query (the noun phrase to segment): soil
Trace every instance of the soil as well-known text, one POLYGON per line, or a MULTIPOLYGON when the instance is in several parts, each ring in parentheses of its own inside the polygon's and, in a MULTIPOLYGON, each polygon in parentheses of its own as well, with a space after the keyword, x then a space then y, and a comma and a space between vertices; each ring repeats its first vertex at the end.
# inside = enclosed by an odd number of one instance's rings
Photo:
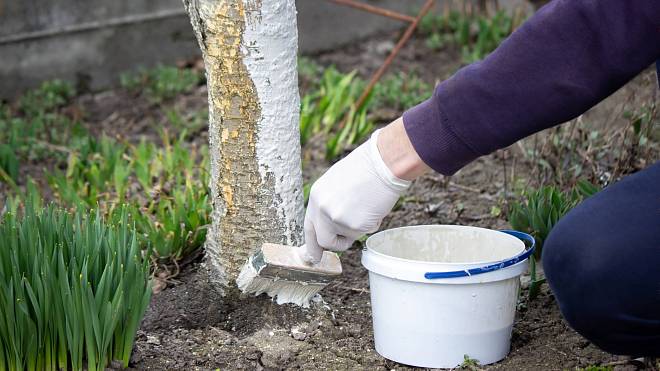
MULTIPOLYGON (((308 310, 289 305, 278 305, 265 296, 255 297, 232 293, 223 298, 211 285, 204 265, 199 262, 184 269, 177 284, 155 295, 138 335, 131 365, 139 370, 178 370, 241 369, 404 370, 413 368, 384 359, 374 350, 367 271, 360 265, 361 248, 357 244, 341 256, 344 274, 322 291, 322 300, 315 302, 308 310)), ((527 300, 526 289, 522 292, 513 332, 511 353, 504 361, 483 368, 489 370, 561 370, 592 365, 621 363, 625 359, 602 352, 568 327, 562 318, 551 293, 545 288, 534 301, 527 300)), ((406 202, 384 222, 383 228, 414 224, 455 223, 497 228, 507 227, 506 222, 491 215, 489 211, 502 185, 492 167, 499 168, 497 158, 489 157, 480 160, 449 181, 439 176, 427 176, 415 183, 411 192, 414 202, 406 202), (465 212, 457 212, 457 204, 462 202, 465 212)), ((627 365, 616 368, 635 370, 634 366, 627 365)))
MULTIPOLYGON (((254 297, 231 293, 223 297, 210 285, 207 271, 202 261, 186 267, 175 285, 155 295, 138 335, 131 365, 138 370, 185 369, 242 369, 403 370, 412 368, 385 359, 374 350, 367 271, 360 265, 361 245, 357 244, 341 256, 344 274, 321 292, 322 298, 307 309, 286 305, 277 305, 266 296, 254 297)), ((510 149, 477 160, 449 179, 440 175, 427 175, 414 183, 408 197, 384 222, 381 228, 420 224, 465 224, 496 229, 509 227, 503 217, 493 210, 505 196, 504 159, 509 157, 510 149)), ((613 365, 616 370, 634 370, 638 367, 628 363, 624 357, 607 354, 573 331, 562 318, 551 292, 545 287, 536 299, 529 302, 526 290, 522 292, 512 336, 512 347, 509 356, 499 363, 482 367, 488 370, 562 370, 593 365, 613 365)), ((396 34, 387 34, 335 51, 313 56, 314 60, 324 65, 334 64, 342 71, 358 70, 358 74, 366 78, 377 69, 396 39, 396 34)), ((458 51, 447 50, 442 53, 430 53, 421 39, 413 37, 393 63, 391 70, 416 71, 427 81, 437 81, 445 78, 461 66, 458 51)), ((305 157, 305 180, 317 178, 329 165, 312 148, 322 144, 311 141, 305 157)), ((623 101, 630 102, 629 94, 619 94, 619 98, 596 107, 591 114, 597 117, 610 117, 623 101)), ((630 84, 647 85, 648 76, 630 84)), ((524 166, 518 166, 516 176, 524 176, 524 166)), ((204 91, 196 95, 206 99, 204 91)))
MULTIPOLYGON (((223 296, 211 284, 202 257, 184 266, 179 275, 168 282, 167 288, 154 295, 138 334, 130 365, 134 370, 201 370, 230 369, 270 370, 287 369, 351 370, 406 370, 410 367, 384 359, 374 349, 367 271, 360 265, 361 245, 357 244, 341 256, 344 274, 321 292, 321 298, 308 309, 287 305, 277 305, 267 297, 244 296, 232 291, 223 296)), ((415 182, 403 203, 384 221, 382 228, 421 224, 463 224, 497 229, 509 226, 495 206, 499 206, 511 188, 511 157, 516 147, 477 160, 450 178, 435 174, 425 176, 415 182)), ((545 286, 538 298, 529 302, 526 290, 522 291, 512 336, 512 347, 509 356, 497 364, 480 367, 489 370, 562 370, 593 365, 614 365, 617 370, 637 369, 622 357, 608 354, 600 350, 569 328, 562 318, 551 292, 545 286)), ((145 99, 120 90, 81 96, 76 102, 85 113, 85 119, 92 133, 135 140, 141 137, 157 141, 159 128, 168 126, 164 110, 145 99)), ((384 34, 342 49, 313 56, 314 60, 324 65, 335 64, 342 71, 356 70, 366 79, 377 69, 396 39, 397 34, 384 34)), ((460 54, 453 49, 434 54, 424 47, 422 38, 413 37, 396 59, 390 70, 416 71, 428 82, 443 80, 460 66, 460 54)), ((185 115, 191 115, 206 108, 207 88, 202 86, 168 103, 185 115)), ((322 145, 312 140, 305 158, 305 179, 314 179, 331 165, 321 159, 313 147, 322 145)), ((621 92, 613 102, 596 107, 594 117, 610 117, 629 96, 621 92)), ((193 142, 202 143, 209 139, 203 127, 192 134, 193 142)), ((637 92, 636 84, 646 84, 648 73, 631 83, 626 89, 637 92)), ((41 166, 34 166, 31 176, 43 181, 41 166)), ((524 177, 527 170, 520 164, 516 168, 516 177, 524 177)))

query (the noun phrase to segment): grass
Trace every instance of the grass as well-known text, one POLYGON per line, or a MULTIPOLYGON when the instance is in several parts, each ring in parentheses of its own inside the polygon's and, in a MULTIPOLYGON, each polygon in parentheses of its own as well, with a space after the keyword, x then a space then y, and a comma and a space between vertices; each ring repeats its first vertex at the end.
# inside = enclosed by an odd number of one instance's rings
POLYGON ((127 368, 136 331, 150 299, 149 264, 138 245, 135 233, 129 226, 127 210, 120 212, 116 222, 109 225, 105 223, 99 213, 82 211, 74 214, 52 206, 36 210, 28 204, 20 216, 15 208, 1 216, 0 224, 0 364, 2 369, 17 370, 49 370, 72 369, 103 370, 111 361, 118 360, 127 368))

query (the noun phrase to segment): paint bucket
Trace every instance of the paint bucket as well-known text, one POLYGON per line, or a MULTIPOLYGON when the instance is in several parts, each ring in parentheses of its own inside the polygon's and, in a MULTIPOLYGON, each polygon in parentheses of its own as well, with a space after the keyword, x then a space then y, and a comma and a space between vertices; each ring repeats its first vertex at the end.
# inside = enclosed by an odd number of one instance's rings
POLYGON ((467 226, 441 225, 420 225, 386 230, 373 235, 367 240, 361 262, 369 271, 369 278, 375 345, 376 351, 387 359, 409 365, 434 368, 450 368, 462 364, 465 356, 478 360, 480 364, 489 364, 501 360, 508 354, 520 283, 519 277, 527 268, 527 259, 534 250, 534 239, 525 233, 514 231, 499 231, 467 226), (531 246, 526 248, 524 241, 531 246))

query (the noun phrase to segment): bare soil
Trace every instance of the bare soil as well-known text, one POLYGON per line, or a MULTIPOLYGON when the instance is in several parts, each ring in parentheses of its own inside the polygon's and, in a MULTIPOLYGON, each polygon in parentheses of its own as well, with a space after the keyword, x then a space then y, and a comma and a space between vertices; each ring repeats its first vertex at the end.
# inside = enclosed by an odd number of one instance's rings
MULTIPOLYGON (((255 297, 240 295, 234 292, 222 297, 210 285, 207 271, 201 261, 186 267, 174 285, 155 296, 139 332, 131 365, 138 370, 187 369, 203 370, 216 369, 242 369, 403 370, 411 367, 386 360, 374 350, 367 271, 360 265, 361 245, 357 244, 341 256, 345 274, 322 291, 322 300, 305 309, 287 305, 277 305, 265 296, 255 297)), ((496 229, 509 226, 503 217, 492 211, 492 207, 500 205, 506 190, 504 158, 512 158, 511 149, 479 159, 450 178, 430 174, 415 182, 406 201, 386 219, 381 228, 420 224, 460 224, 480 226, 496 229)), ((638 367, 626 361, 625 357, 610 355, 600 350, 569 328, 562 318, 551 292, 545 286, 537 299, 528 301, 526 289, 522 292, 512 337, 512 349, 508 357, 499 363, 482 367, 488 370, 563 370, 594 365, 612 365, 617 370, 634 370, 638 367)), ((397 35, 389 33, 337 51, 314 56, 315 60, 324 65, 334 64, 342 71, 356 70, 367 79, 385 57, 397 35)), ((391 70, 415 71, 431 82, 446 78, 460 66, 458 52, 450 50, 440 53, 433 53, 424 48, 422 39, 413 38, 396 59, 391 70)), ((311 150, 305 158, 305 179, 314 179, 330 166, 311 150)), ((597 107, 595 117, 611 117, 624 101, 630 102, 630 94, 619 94, 615 99, 597 107)), ((525 166, 518 166, 516 176, 524 178, 525 166)), ((195 94, 204 100, 206 94, 195 94)), ((512 178, 510 167, 506 174, 512 178)), ((309 146, 320 146, 312 141, 309 146)))
MULTIPOLYGON (((384 359, 374 350, 367 271, 360 265, 361 247, 357 244, 341 256, 345 274, 322 291, 322 301, 314 303, 308 310, 288 305, 277 305, 264 295, 257 297, 239 295, 233 292, 224 298, 211 287, 206 269, 200 262, 187 267, 178 279, 179 283, 155 295, 138 335, 131 366, 139 370, 217 369, 244 369, 403 370, 412 368, 384 359)), ((512 336, 511 354, 502 362, 483 368, 489 370, 563 370, 592 365, 621 363, 624 358, 602 352, 568 327, 562 319, 552 295, 545 287, 542 294, 533 301, 528 301, 525 290, 522 294, 512 336)), ((497 158, 489 157, 478 161, 449 181, 438 176, 428 176, 416 182, 411 193, 413 201, 405 203, 385 221, 383 228, 406 225, 452 223, 498 228, 506 227, 506 222, 490 214, 490 209, 498 196, 495 190, 503 186, 494 168, 500 168, 497 158), (456 206, 463 203, 463 212, 456 206)), ((635 366, 625 365, 617 368, 635 370, 635 366)))

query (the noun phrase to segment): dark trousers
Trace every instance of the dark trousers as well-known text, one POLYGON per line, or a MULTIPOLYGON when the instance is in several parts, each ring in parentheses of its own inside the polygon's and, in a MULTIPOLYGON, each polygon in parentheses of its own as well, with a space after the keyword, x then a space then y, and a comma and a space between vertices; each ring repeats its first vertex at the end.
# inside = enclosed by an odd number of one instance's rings
POLYGON ((660 356, 660 161, 642 171, 626 177, 583 202, 567 214, 553 229, 545 244, 542 259, 547 280, 558 302, 562 313, 570 326, 597 346, 610 353, 637 356, 660 356))

